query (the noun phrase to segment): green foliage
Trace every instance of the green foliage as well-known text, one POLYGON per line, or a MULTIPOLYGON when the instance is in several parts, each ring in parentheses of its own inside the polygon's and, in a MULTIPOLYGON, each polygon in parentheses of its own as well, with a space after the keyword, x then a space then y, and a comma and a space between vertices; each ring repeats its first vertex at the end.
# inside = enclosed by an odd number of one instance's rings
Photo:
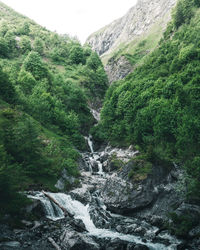
POLYGON ((29 35, 30 31, 30 27, 29 23, 25 21, 24 23, 23 23, 18 27, 17 34, 22 35, 29 35))
POLYGON ((69 58, 72 64, 85 64, 85 60, 83 48, 82 49, 80 45, 76 45, 76 43, 70 50, 70 54, 69 58))
POLYGON ((22 36, 19 43, 20 49, 23 54, 28 53, 30 50, 31 52, 31 42, 29 38, 30 37, 24 36, 22 36))
POLYGON ((33 45, 34 50, 40 54, 41 55, 43 55, 44 51, 44 44, 42 40, 43 39, 37 38, 36 38, 33 45))
POLYGON ((41 27, 29 19, 18 14, 0 2, 1 9, 0 14, 1 21, 0 30, 0 67, 0 217, 7 213, 19 215, 19 210, 28 201, 17 192, 30 189, 39 190, 44 189, 56 191, 55 184, 59 177, 62 170, 66 168, 67 174, 77 177, 79 176, 77 165, 79 157, 78 151, 86 148, 84 137, 94 122, 87 103, 98 100, 103 97, 107 88, 107 78, 101 62, 97 54, 88 47, 82 47, 76 39, 72 39, 67 35, 60 36, 41 27))
POLYGON ((99 57, 96 52, 92 52, 87 59, 87 63, 86 63, 88 67, 94 70, 94 71, 98 71, 96 70, 100 67, 98 66, 102 67, 102 63, 99 57))
POLYGON ((169 216, 172 221, 173 222, 167 225, 167 226, 172 233, 179 237, 180 237, 184 238, 188 236, 189 231, 193 228, 198 224, 197 219, 194 219, 194 216, 190 215, 192 214, 179 215, 173 212, 169 214, 169 216))
POLYGON ((179 0, 173 14, 174 24, 175 28, 181 27, 180 26, 184 23, 189 23, 189 22, 193 15, 193 9, 194 5, 199 6, 199 1, 193 0, 179 0))
POLYGON ((5 39, 4 38, 0 38, 0 57, 4 57, 3 58, 8 56, 9 50, 8 45, 5 39))
POLYGON ((124 165, 123 161, 118 158, 117 158, 116 154, 112 154, 110 159, 110 163, 109 163, 112 169, 115 170, 120 170, 124 165))
POLYGON ((15 39, 15 35, 13 31, 9 31, 5 34, 4 38, 7 44, 9 53, 8 54, 7 56, 10 57, 15 55, 12 54, 15 54, 17 50, 17 44, 15 39))
MULTIPOLYGON (((183 5, 184 19, 176 26, 183 24, 178 30, 174 31, 173 36, 170 35, 173 29, 171 23, 168 31, 165 35, 165 40, 162 39, 158 48, 150 55, 145 60, 143 65, 138 68, 124 80, 113 83, 107 91, 103 107, 101 113, 102 120, 95 129, 94 133, 99 139, 104 138, 109 141, 114 145, 125 145, 136 144, 140 146, 140 150, 150 155, 148 161, 167 167, 175 160, 185 167, 188 178, 188 199, 200 200, 199 187, 200 179, 199 175, 200 139, 200 128, 199 77, 200 67, 199 60, 200 56, 199 43, 200 36, 199 31, 200 20, 199 9, 195 8, 194 2, 185 0, 178 3, 183 5), (193 12, 193 16, 189 15, 193 12)), ((173 22, 176 22, 176 17, 174 16, 173 22)), ((139 50, 143 45, 142 43, 139 50)))
POLYGON ((4 73, 2 68, 0 65, 0 96, 3 100, 8 102, 9 103, 13 103, 15 101, 16 95, 14 88, 8 78, 8 76, 5 72, 4 73))
POLYGON ((36 52, 31 51, 27 56, 25 60, 24 61, 23 65, 24 69, 32 74, 36 80, 40 80, 44 78, 48 78, 49 77, 49 73, 47 68, 44 62, 42 62, 42 60, 39 54, 36 52))
POLYGON ((152 163, 149 162, 143 159, 134 159, 132 162, 132 168, 129 173, 128 176, 131 179, 135 181, 141 181, 147 178, 148 174, 151 172, 152 168, 152 163))
POLYGON ((21 69, 20 73, 19 71, 18 82, 20 85, 21 90, 23 91, 26 96, 27 93, 27 95, 32 93, 32 90, 33 88, 36 84, 37 83, 35 79, 31 73, 26 71, 23 69, 21 69))

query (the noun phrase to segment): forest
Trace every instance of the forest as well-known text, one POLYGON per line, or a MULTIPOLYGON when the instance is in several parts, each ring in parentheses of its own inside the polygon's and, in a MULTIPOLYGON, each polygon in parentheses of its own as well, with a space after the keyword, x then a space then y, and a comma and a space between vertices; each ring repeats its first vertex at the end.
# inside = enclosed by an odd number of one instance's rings
MULTIPOLYGON (((94 121, 89 108, 96 102, 100 102, 106 92, 108 80, 102 64, 97 54, 87 46, 82 46, 76 38, 72 38, 67 35, 59 35, 44 28, 27 18, 15 12, 0 2, 1 9, 0 16, 1 20, 0 27, 0 218, 5 212, 18 216, 21 207, 29 201, 17 191, 46 189, 56 191, 54 186, 62 170, 66 169, 68 174, 77 178, 77 184, 79 174, 78 170, 79 150, 83 150, 86 146, 84 137, 88 132, 94 121)), ((71 185, 66 182, 66 190, 71 185)))
MULTIPOLYGON (((121 147, 125 147, 131 144, 141 151, 147 160, 155 165, 160 165, 164 167, 169 167, 174 164, 181 167, 185 170, 184 179, 182 185, 187 186, 186 198, 199 203, 200 199, 200 98, 200 10, 200 1, 180 0, 173 11, 172 18, 158 46, 150 55, 146 57, 143 64, 137 67, 134 71, 123 80, 118 81, 112 84, 107 91, 101 114, 101 121, 98 126, 92 129, 92 133, 97 141, 109 141, 113 145, 121 147)), ((141 42, 140 47, 144 45, 141 42)))

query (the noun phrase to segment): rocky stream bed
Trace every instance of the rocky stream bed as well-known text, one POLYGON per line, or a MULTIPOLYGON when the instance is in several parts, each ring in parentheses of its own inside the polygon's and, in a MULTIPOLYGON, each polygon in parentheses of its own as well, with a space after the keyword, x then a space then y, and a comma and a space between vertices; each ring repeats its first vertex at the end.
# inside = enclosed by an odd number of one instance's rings
POLYGON ((73 178, 68 177, 67 171, 64 171, 61 177, 56 184, 57 188, 61 190, 60 193, 53 193, 37 191, 33 191, 27 192, 27 196, 33 200, 33 203, 27 207, 27 212, 40 214, 40 219, 33 221, 21 221, 24 225, 24 229, 11 229, 4 225, 0 225, 0 249, 5 250, 11 249, 44 250, 51 249, 84 250, 144 250, 153 249, 151 250, 199 249, 200 241, 198 237, 200 230, 199 225, 191 231, 186 239, 178 239, 169 233, 165 226, 165 222, 167 219, 167 214, 171 211, 181 214, 189 213, 194 214, 195 218, 200 218, 200 207, 196 205, 186 204, 177 194, 175 190, 177 181, 182 174, 180 169, 176 165, 171 169, 164 168, 160 166, 154 166, 150 174, 143 180, 135 182, 130 179, 129 173, 134 163, 134 158, 139 152, 130 147, 126 149, 113 148, 109 146, 102 148, 95 152, 93 147, 92 136, 85 137, 88 143, 88 152, 82 153, 82 159, 80 162, 80 185, 67 193, 62 192, 66 180, 73 182, 73 178), (123 163, 123 168, 116 167, 112 160, 114 156, 119 162, 123 163))

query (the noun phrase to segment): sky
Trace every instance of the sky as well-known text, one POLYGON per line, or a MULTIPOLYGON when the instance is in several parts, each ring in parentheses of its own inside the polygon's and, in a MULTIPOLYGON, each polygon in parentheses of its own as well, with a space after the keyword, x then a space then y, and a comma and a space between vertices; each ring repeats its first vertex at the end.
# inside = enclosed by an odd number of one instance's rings
POLYGON ((60 34, 68 34, 71 36, 76 36, 83 44, 87 37, 92 33, 103 27, 118 18, 124 15, 130 8, 136 4, 137 0, 3 0, 1 1, 11 7, 18 12, 34 20, 34 21, 52 31, 56 31, 60 34))

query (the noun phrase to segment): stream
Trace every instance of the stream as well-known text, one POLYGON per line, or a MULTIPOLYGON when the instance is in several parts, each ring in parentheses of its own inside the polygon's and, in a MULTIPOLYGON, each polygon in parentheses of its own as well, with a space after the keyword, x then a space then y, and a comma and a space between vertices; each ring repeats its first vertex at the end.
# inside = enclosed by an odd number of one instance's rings
MULTIPOLYGON (((65 220, 65 216, 63 208, 72 215, 75 221, 80 221, 84 224, 86 231, 82 233, 97 239, 105 240, 121 240, 130 243, 138 244, 147 248, 136 248, 138 249, 167 250, 176 250, 178 242, 175 238, 169 235, 160 235, 158 242, 153 241, 158 228, 136 218, 134 218, 113 214, 107 210, 101 195, 101 190, 107 179, 107 178, 111 178, 111 174, 103 172, 104 166, 107 162, 107 160, 102 161, 105 155, 111 154, 112 152, 111 148, 107 147, 102 152, 95 152, 93 147, 92 136, 90 135, 84 139, 87 141, 90 152, 82 153, 82 157, 87 169, 81 171, 81 182, 82 186, 73 190, 67 194, 65 193, 47 193, 56 203, 50 199, 41 192, 37 192, 28 195, 29 198, 40 201, 45 211, 46 218, 53 221, 65 220), (161 240, 168 239, 168 243, 167 245, 160 243, 161 240)), ((128 152, 133 156, 137 153, 130 150, 128 152)), ((123 156, 123 152, 119 150, 118 154, 123 156)), ((121 248, 112 248, 116 250, 121 248)), ((126 248, 129 249, 136 249, 134 248, 126 248)))

